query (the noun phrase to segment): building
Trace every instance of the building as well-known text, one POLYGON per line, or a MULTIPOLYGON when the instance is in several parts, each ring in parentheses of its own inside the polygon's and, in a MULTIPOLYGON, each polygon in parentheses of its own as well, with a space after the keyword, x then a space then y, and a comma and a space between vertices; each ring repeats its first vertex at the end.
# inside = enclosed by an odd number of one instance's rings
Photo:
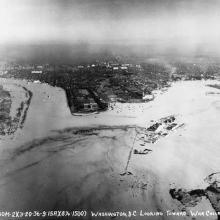
POLYGON ((108 98, 110 102, 116 102, 117 100, 117 96, 113 94, 109 95, 108 94, 108 98))
POLYGON ((121 70, 128 70, 128 67, 126 66, 121 66, 121 70))
POLYGON ((154 95, 152 94, 144 94, 143 96, 143 100, 146 101, 150 101, 154 99, 154 95))
POLYGON ((44 72, 41 70, 32 70, 31 73, 34 74, 42 74, 44 72))
POLYGON ((84 106, 84 110, 87 111, 97 111, 98 109, 98 105, 94 100, 90 98, 91 99, 86 100, 83 104, 84 106))

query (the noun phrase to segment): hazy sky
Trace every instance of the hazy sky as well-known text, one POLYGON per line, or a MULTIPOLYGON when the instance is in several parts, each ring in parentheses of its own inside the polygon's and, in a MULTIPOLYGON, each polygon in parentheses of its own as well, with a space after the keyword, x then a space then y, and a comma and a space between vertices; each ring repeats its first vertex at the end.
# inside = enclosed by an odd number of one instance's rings
POLYGON ((0 43, 63 42, 73 43, 78 41, 99 42, 103 43, 107 42, 111 43, 118 42, 127 44, 132 43, 138 44, 156 42, 167 45, 172 44, 181 44, 188 47, 192 47, 198 44, 208 44, 214 47, 219 46, 220 32, 220 0, 0 0, 0 43))

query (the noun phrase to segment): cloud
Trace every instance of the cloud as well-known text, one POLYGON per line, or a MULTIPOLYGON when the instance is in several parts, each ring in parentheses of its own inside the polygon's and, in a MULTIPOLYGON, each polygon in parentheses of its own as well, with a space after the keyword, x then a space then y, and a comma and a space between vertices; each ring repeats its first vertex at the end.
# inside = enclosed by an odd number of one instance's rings
POLYGON ((91 43, 109 43, 120 42, 126 44, 148 44, 157 42, 157 44, 166 47, 173 46, 194 48, 202 44, 218 45, 218 40, 220 33, 218 26, 220 15, 220 2, 216 0, 204 1, 206 0, 192 0, 190 1, 182 0, 109 0, 15 0, 11 1, 7 0, 0 0, 0 26, 1 30, 0 43, 5 43, 58 42, 75 43, 79 41, 85 41, 91 43))

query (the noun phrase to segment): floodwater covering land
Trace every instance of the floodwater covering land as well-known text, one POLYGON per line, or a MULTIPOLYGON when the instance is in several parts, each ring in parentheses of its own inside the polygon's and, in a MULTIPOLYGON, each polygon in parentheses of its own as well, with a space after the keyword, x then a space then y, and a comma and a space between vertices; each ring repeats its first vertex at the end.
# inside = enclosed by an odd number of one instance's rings
MULTIPOLYGON (((219 210, 218 193, 220 147, 220 140, 218 132, 220 128, 219 114, 220 110, 220 100, 219 89, 215 86, 220 84, 218 81, 188 81, 175 83, 166 92, 156 91, 155 100, 148 103, 123 104, 119 103, 109 110, 98 114, 83 116, 72 116, 69 110, 63 90, 44 84, 31 83, 24 81, 0 79, 0 84, 7 84, 12 88, 18 85, 25 88, 33 94, 22 129, 11 139, 6 135, 1 137, 0 160, 0 211, 29 211, 37 210, 41 211, 58 210, 87 210, 87 216, 83 219, 93 219, 90 212, 121 212, 136 211, 136 215, 129 219, 218 219, 216 214, 219 210)), ((125 219, 125 217, 116 217, 116 219, 125 219)), ((103 217, 103 219, 111 219, 111 217, 103 217)))

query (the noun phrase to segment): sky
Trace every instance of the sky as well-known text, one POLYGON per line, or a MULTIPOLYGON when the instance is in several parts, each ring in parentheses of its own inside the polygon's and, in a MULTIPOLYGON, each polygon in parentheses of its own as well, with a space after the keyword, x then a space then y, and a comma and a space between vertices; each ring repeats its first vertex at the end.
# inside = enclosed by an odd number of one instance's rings
POLYGON ((19 43, 75 43, 79 42, 98 43, 131 44, 156 44, 162 47, 168 47, 171 45, 182 46, 182 48, 192 48, 202 44, 214 48, 220 47, 220 0, 0 0, 0 44, 19 43))

